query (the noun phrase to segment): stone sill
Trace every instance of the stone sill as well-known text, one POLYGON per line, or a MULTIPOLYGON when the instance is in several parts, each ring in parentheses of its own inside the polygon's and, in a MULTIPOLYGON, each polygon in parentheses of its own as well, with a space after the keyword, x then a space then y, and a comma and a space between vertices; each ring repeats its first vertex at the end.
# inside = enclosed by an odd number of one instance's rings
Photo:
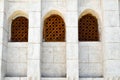
POLYGON ((28 42, 8 42, 8 47, 28 47, 28 42))
POLYGON ((79 80, 104 80, 104 78, 79 78, 79 80))
MULTIPOLYGON (((27 80, 27 77, 5 77, 5 80, 27 80)), ((41 80, 67 80, 67 78, 41 78, 41 80)), ((79 78, 79 80, 104 80, 104 78, 79 78)))
POLYGON ((42 46, 65 46, 66 44, 66 42, 44 42, 43 41, 42 46))
POLYGON ((5 77, 5 80, 27 80, 27 77, 5 77))
POLYGON ((79 42, 79 45, 82 46, 100 46, 101 44, 101 42, 79 42))
POLYGON ((67 80, 67 78, 42 78, 42 80, 67 80))

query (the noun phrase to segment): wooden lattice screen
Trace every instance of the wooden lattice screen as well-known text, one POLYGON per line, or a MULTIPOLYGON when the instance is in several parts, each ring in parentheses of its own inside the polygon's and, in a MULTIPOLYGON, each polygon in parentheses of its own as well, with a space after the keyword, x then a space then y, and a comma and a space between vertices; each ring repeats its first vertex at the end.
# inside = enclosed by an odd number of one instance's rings
POLYGON ((54 14, 55 15, 52 15, 46 19, 45 18, 44 24, 43 37, 46 43, 47 42, 61 42, 65 41, 65 24, 63 19, 58 15, 54 14))
POLYGON ((28 19, 24 17, 19 17, 15 18, 12 22, 11 27, 11 41, 14 42, 27 42, 28 40, 28 19))
POLYGON ((79 41, 99 41, 99 35, 98 26, 98 22, 96 18, 97 17, 95 17, 90 14, 86 14, 88 15, 85 15, 81 18, 80 18, 78 23, 79 27, 79 41))

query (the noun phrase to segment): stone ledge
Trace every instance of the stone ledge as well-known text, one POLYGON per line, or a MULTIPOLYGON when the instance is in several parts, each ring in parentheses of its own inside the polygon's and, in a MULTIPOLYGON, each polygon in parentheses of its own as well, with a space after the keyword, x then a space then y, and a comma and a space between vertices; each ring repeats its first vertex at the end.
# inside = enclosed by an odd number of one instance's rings
POLYGON ((27 77, 5 77, 5 80, 27 80, 27 77))
POLYGON ((66 42, 44 42, 43 41, 42 46, 46 47, 45 46, 55 47, 58 46, 66 46, 66 42))
POLYGON ((42 78, 42 80, 67 80, 67 78, 42 78))
POLYGON ((8 47, 28 47, 28 42, 8 42, 8 47))
POLYGON ((79 78, 79 80, 104 80, 104 78, 79 78))

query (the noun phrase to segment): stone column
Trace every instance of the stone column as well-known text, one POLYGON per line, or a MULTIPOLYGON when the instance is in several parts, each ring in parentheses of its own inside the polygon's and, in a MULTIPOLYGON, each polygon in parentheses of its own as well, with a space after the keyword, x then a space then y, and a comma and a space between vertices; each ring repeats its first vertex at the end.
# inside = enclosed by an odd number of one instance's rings
POLYGON ((67 61, 66 59, 67 63, 67 76, 68 80, 79 80, 79 75, 78 70, 79 72, 78 67, 78 15, 77 4, 77 0, 67 0, 66 3, 67 7, 66 16, 65 15, 66 21, 66 53, 67 59, 66 57, 67 61))
POLYGON ((28 80, 40 80, 41 77, 39 76, 41 76, 40 71, 40 54, 41 44, 40 46, 41 40, 40 32, 41 20, 41 2, 42 1, 38 0, 33 1, 35 0, 29 2, 29 34, 28 49, 28 71, 27 76, 28 74, 28 80))
POLYGON ((103 2, 103 11, 104 9, 103 13, 104 17, 103 15, 104 21, 104 47, 105 45, 104 49, 105 53, 104 51, 104 76, 110 79, 110 78, 112 79, 114 77, 120 77, 120 68, 119 70, 120 64, 120 28, 119 21, 120 23, 119 18, 119 8, 118 8, 120 4, 118 4, 118 0, 102 0, 103 2))
POLYGON ((7 47, 7 43, 8 39, 7 35, 8 35, 7 29, 7 25, 6 22, 7 24, 6 14, 5 10, 6 12, 5 5, 7 8, 6 3, 8 1, 2 0, 0 0, 0 80, 4 80, 4 79, 6 72, 6 67, 7 61, 6 61, 7 47))

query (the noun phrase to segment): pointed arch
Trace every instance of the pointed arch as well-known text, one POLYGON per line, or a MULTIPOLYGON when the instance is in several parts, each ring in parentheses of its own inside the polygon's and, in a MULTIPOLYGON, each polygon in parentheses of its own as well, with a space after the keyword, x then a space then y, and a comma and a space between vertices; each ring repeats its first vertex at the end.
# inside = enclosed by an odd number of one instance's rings
POLYGON ((28 16, 25 12, 18 10, 19 11, 15 11, 9 18, 9 22, 11 27, 9 29, 9 34, 11 35, 9 35, 11 43, 12 42, 28 42, 28 24, 29 20, 28 22, 28 16))
POLYGON ((99 24, 98 23, 98 19, 96 18, 97 17, 93 15, 97 15, 91 10, 87 10, 83 12, 79 18, 78 25, 78 30, 79 34, 78 32, 79 37, 79 41, 99 41, 100 40, 99 31, 99 27, 98 29, 99 24))
POLYGON ((47 19, 46 17, 44 21, 43 34, 43 40, 46 42, 64 42, 65 40, 65 32, 66 34, 65 29, 65 24, 63 19, 60 15, 56 14, 52 14, 48 16, 47 15, 47 19))

